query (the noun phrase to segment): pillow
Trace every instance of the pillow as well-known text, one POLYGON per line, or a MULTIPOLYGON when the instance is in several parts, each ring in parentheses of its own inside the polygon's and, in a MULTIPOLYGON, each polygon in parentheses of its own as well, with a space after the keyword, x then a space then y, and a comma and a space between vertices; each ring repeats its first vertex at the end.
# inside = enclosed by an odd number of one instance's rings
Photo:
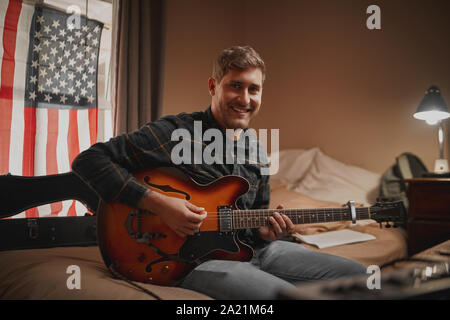
POLYGON ((316 199, 335 202, 343 204, 351 200, 367 205, 375 203, 381 179, 381 175, 355 166, 345 164, 324 154, 323 152, 317 149, 313 164, 302 180, 297 182, 293 187, 295 191, 302 193, 316 199))
POLYGON ((300 149, 288 149, 279 151, 271 154, 270 158, 273 162, 274 157, 278 157, 279 161, 279 168, 278 172, 270 177, 271 182, 274 181, 284 181, 288 182, 293 183, 299 182, 309 170, 319 149, 317 148, 313 148, 308 150, 300 149))

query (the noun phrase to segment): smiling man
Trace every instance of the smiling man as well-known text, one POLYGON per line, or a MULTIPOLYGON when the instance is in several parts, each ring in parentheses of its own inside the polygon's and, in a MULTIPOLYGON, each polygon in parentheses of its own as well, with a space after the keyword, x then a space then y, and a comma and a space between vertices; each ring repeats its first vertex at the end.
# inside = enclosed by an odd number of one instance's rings
MULTIPOLYGON (((171 151, 177 143, 170 138, 174 130, 182 129, 194 134, 194 122, 201 121, 203 130, 216 129, 223 131, 234 128, 236 144, 241 138, 239 132, 248 128, 250 121, 260 112, 265 74, 265 64, 254 48, 237 46, 223 50, 216 60, 212 75, 207 82, 212 104, 206 111, 164 117, 148 124, 136 131, 113 138, 109 142, 96 144, 79 155, 72 164, 73 170, 96 191, 104 201, 118 201, 127 205, 156 213, 166 225, 181 237, 192 235, 199 229, 208 213, 186 200, 170 197, 150 190, 131 174, 134 172, 155 167, 175 167, 171 157, 171 151)), ((274 299, 280 290, 291 288, 298 282, 333 278, 366 273, 365 267, 357 262, 334 256, 308 250, 298 244, 279 239, 289 234, 294 226, 288 217, 275 212, 269 220, 270 225, 245 231, 240 238, 255 248, 255 256, 248 262, 221 260, 211 260, 201 263, 185 277, 179 286, 201 292, 217 299, 274 299)), ((268 207, 270 198, 269 176, 261 174, 261 163, 247 161, 243 163, 197 164, 193 162, 176 167, 199 183, 206 184, 226 175, 238 175, 247 179, 251 187, 247 193, 237 200, 239 209, 259 209, 268 207)), ((202 141, 193 141, 206 147, 202 141)))
POLYGON ((261 105, 263 78, 263 71, 257 67, 249 67, 246 69, 240 70, 232 69, 221 78, 219 74, 210 78, 208 82, 209 90, 212 97, 211 109, 215 119, 222 128, 241 129, 247 128, 251 119, 255 117, 258 113, 261 105))

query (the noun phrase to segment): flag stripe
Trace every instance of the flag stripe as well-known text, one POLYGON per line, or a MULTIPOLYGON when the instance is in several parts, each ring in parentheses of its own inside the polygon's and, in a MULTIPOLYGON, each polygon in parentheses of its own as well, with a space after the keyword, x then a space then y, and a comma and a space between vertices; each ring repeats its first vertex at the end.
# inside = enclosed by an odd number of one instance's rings
MULTIPOLYGON (((80 149, 79 145, 78 128, 78 111, 72 108, 69 112, 69 122, 68 135, 68 139, 67 144, 68 142, 69 158, 69 164, 70 166, 74 159, 79 153, 80 149)), ((69 216, 76 216, 76 210, 75 201, 73 201, 71 205, 67 214, 69 216)))
POLYGON ((49 126, 47 130, 47 135, 46 158, 46 162, 47 174, 58 174, 57 157, 57 147, 58 131, 59 113, 58 109, 48 109, 48 123, 52 123, 56 125, 49 126))
MULTIPOLYGON (((69 158, 68 142, 69 126, 69 115, 68 110, 59 110, 58 125, 58 130, 59 132, 57 140, 57 158, 58 172, 66 172, 70 171, 69 158)), ((67 216, 71 205, 73 201, 68 200, 62 202, 62 208, 58 215, 59 216, 67 216)))
POLYGON ((62 202, 55 202, 50 204, 51 208, 51 216, 58 216, 61 211, 62 211, 62 202))
MULTIPOLYGON (((30 107, 24 107, 24 121, 25 125, 24 136, 23 159, 23 163, 22 176, 34 176, 34 160, 35 154, 36 132, 36 108, 30 107)), ((26 218, 31 218, 38 217, 38 211, 36 207, 26 210, 26 218)))
MULTIPOLYGON (((9 3, 10 2, 4 1, 0 1, 0 57, 3 57, 3 35, 4 31, 3 28, 6 14, 9 3)), ((0 77, 0 88, 1 86, 1 75, 0 77)))
POLYGON ((79 146, 79 151, 87 149, 90 145, 89 119, 89 115, 88 110, 79 110, 76 115, 77 115, 77 123, 78 127, 77 130, 79 146))
MULTIPOLYGON (((57 152, 56 154, 58 131, 58 125, 48 126, 47 133, 47 141, 46 160, 47 174, 58 174, 57 159, 57 152)), ((48 109, 48 123, 54 124, 58 124, 59 109, 48 109)), ((58 215, 62 209, 62 203, 60 202, 50 203, 51 211, 51 215, 54 216, 58 215)))
POLYGON ((74 109, 70 109, 69 112, 69 119, 68 136, 67 145, 68 143, 69 160, 69 164, 71 164, 74 158, 78 155, 80 150, 78 138, 78 120, 77 113, 78 111, 74 109))
MULTIPOLYGON (((45 159, 47 151, 48 127, 48 109, 42 108, 34 108, 36 113, 36 122, 35 126, 36 130, 35 135, 35 155, 36 159, 45 159)), ((47 174, 46 161, 36 161, 34 167, 34 175, 39 176, 47 174)))
POLYGON ((66 172, 70 171, 68 152, 67 138, 69 129, 69 119, 68 115, 67 110, 59 110, 58 122, 58 126, 57 149, 57 158, 58 172, 66 172))
POLYGON ((33 176, 34 174, 35 139, 36 135, 36 108, 30 107, 24 107, 24 122, 25 126, 24 131, 23 161, 22 174, 24 176, 33 176))
POLYGON ((17 175, 22 175, 23 163, 23 152, 25 127, 24 118, 24 105, 25 85, 28 49, 29 45, 29 35, 31 24, 31 20, 34 13, 34 7, 23 3, 17 28, 16 42, 15 59, 14 84, 12 117, 11 122, 11 130, 9 156, 9 173, 17 175))
POLYGON ((97 142, 98 122, 98 109, 96 108, 90 108, 89 110, 88 108, 89 116, 89 123, 90 141, 91 146, 97 142))
POLYGON ((78 215, 76 213, 76 204, 75 206, 76 201, 72 201, 69 209, 67 213, 67 216, 74 216, 78 215))
POLYGON ((17 26, 20 14, 22 3, 18 1, 10 1, 5 16, 3 34, 3 40, 2 44, 3 48, 3 53, 1 69, 0 105, 0 109, 2 113, 0 120, 0 173, 3 174, 9 172, 9 156, 12 108, 13 95, 14 73, 15 63, 14 58, 16 43, 17 26))
POLYGON ((66 201, 62 201, 62 208, 60 212, 59 211, 58 216, 67 216, 68 214, 69 209, 73 201, 71 200, 64 200, 66 201))
MULTIPOLYGON (((45 159, 47 152, 47 144, 49 123, 48 120, 48 109, 42 108, 38 108, 36 111, 36 124, 35 147, 35 155, 36 159, 45 159)), ((39 176, 43 176, 47 174, 46 161, 35 161, 34 166, 34 175, 39 176)), ((51 207, 48 203, 37 207, 39 217, 51 215, 51 207)))

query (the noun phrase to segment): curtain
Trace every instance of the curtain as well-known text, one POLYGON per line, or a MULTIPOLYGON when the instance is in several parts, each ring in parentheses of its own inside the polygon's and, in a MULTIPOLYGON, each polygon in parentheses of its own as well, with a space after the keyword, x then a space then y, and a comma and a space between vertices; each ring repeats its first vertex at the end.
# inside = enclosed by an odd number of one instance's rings
POLYGON ((130 132, 151 121, 157 120, 161 116, 162 102, 162 93, 164 54, 165 20, 165 5, 164 0, 113 0, 113 20, 112 61, 115 66, 112 78, 112 103, 114 119, 114 135, 130 132))

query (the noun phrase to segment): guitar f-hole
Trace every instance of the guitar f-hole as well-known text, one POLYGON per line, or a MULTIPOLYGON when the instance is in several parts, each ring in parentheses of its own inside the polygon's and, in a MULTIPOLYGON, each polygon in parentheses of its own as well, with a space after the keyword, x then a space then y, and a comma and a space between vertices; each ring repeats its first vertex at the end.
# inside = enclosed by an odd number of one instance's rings
POLYGON ((159 185, 148 182, 150 181, 150 177, 149 176, 145 176, 144 179, 145 183, 150 186, 165 192, 169 192, 178 193, 184 195, 186 200, 190 200, 191 198, 189 194, 187 192, 180 190, 174 188, 169 185, 159 185))

